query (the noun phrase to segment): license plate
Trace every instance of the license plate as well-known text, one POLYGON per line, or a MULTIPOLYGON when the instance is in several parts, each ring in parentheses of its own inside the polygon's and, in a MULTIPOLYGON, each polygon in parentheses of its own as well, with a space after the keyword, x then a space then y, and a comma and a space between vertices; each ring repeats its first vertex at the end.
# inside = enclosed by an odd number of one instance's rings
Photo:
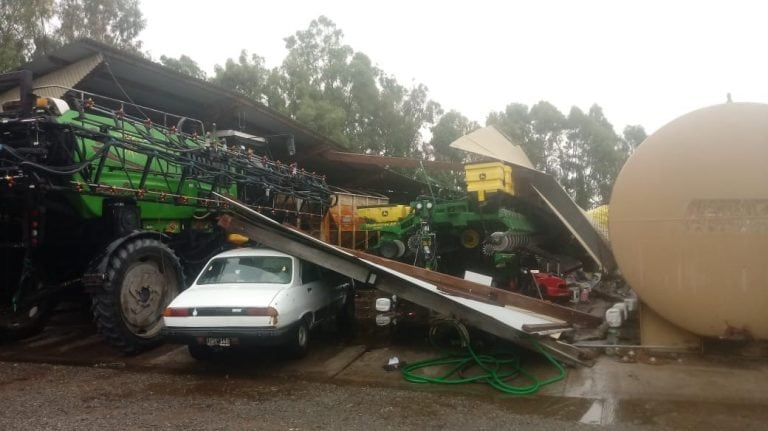
POLYGON ((231 339, 227 337, 206 337, 205 342, 207 346, 212 347, 231 347, 232 343, 231 339))

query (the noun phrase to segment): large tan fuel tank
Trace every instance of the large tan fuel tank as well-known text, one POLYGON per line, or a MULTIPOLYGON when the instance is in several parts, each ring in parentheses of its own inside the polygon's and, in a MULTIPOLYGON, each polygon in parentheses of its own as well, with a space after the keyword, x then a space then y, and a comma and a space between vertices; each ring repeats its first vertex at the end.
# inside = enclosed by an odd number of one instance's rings
POLYGON ((641 299, 658 313, 673 323, 698 335, 713 337, 749 334, 757 339, 768 339, 768 105, 749 103, 730 103, 697 110, 672 121, 644 141, 626 163, 616 180, 610 204, 610 239, 620 270, 641 299))

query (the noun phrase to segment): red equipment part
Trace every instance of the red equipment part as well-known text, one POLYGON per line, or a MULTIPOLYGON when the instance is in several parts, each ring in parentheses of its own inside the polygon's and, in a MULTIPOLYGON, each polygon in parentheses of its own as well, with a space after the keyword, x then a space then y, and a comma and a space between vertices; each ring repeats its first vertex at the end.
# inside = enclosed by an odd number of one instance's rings
POLYGON ((538 287, 545 298, 566 298, 571 296, 571 291, 567 288, 565 280, 550 273, 540 272, 538 273, 534 273, 533 275, 538 287))

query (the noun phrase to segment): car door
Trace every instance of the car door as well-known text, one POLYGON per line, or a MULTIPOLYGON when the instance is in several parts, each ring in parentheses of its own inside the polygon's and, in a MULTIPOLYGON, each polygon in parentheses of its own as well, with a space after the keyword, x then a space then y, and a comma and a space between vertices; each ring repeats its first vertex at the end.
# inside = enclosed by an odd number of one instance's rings
POLYGON ((302 286, 300 287, 306 294, 307 308, 315 314, 315 320, 318 321, 322 320, 326 317, 328 301, 328 293, 321 282, 320 277, 319 268, 315 265, 307 261, 299 260, 302 286))

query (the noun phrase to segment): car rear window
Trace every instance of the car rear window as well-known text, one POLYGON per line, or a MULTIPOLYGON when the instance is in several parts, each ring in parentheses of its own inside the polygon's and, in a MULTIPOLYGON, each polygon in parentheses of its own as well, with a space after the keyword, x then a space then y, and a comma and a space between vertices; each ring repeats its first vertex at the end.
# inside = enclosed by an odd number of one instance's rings
POLYGON ((276 256, 248 256, 246 257, 236 257, 218 258, 211 261, 196 281, 198 285, 231 283, 268 283, 287 284, 291 282, 292 276, 292 261, 290 257, 276 256))

